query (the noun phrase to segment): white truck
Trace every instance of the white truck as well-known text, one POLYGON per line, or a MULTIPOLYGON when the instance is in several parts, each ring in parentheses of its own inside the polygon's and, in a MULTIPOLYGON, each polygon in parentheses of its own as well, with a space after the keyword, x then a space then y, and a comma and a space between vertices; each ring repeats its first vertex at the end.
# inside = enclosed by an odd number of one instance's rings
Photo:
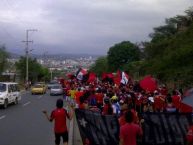
POLYGON ((19 88, 18 83, 12 82, 0 82, 0 105, 4 107, 2 108, 7 108, 8 106, 8 104, 15 103, 13 104, 18 104, 18 101, 21 100, 21 94, 19 88))

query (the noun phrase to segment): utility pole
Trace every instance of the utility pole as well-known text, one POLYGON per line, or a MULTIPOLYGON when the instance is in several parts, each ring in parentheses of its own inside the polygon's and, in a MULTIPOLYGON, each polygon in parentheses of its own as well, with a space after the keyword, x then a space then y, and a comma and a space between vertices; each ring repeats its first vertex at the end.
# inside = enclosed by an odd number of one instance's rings
POLYGON ((26 58, 26 83, 28 83, 29 79, 29 75, 28 68, 29 70, 28 66, 29 67, 28 65, 29 53, 29 43, 33 43, 33 41, 29 41, 29 36, 28 36, 30 31, 33 31, 31 32, 36 31, 38 30, 36 29, 27 29, 26 32, 26 40, 21 42, 27 43, 26 44, 25 52, 26 58))
POLYGON ((51 82, 52 80, 53 75, 52 77, 53 74, 52 73, 52 69, 50 69, 50 74, 51 72, 50 76, 51 82))

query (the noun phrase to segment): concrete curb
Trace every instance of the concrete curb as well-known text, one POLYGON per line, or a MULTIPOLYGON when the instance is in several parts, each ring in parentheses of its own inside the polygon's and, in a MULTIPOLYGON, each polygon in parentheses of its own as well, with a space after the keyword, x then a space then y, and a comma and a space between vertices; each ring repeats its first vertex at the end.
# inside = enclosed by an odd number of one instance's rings
POLYGON ((69 138, 68 145, 73 145, 73 135, 74 121, 74 116, 71 121, 69 123, 69 138))

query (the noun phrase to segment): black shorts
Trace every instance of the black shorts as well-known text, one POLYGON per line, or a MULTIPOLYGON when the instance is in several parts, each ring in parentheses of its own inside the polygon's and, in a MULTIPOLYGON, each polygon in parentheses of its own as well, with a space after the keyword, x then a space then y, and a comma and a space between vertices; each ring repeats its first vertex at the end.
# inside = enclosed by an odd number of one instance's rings
POLYGON ((55 133, 55 144, 58 145, 60 144, 60 138, 62 137, 63 138, 63 142, 68 142, 68 132, 67 131, 63 133, 55 133))

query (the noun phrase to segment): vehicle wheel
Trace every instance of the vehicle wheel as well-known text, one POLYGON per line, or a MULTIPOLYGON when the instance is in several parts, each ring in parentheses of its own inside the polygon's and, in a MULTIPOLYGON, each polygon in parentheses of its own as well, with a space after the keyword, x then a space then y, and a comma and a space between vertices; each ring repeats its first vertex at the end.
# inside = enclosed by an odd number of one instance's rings
POLYGON ((15 100, 14 104, 17 105, 18 103, 18 98, 15 98, 15 100))
POLYGON ((8 100, 6 99, 4 103, 3 107, 5 110, 8 106, 8 100))

